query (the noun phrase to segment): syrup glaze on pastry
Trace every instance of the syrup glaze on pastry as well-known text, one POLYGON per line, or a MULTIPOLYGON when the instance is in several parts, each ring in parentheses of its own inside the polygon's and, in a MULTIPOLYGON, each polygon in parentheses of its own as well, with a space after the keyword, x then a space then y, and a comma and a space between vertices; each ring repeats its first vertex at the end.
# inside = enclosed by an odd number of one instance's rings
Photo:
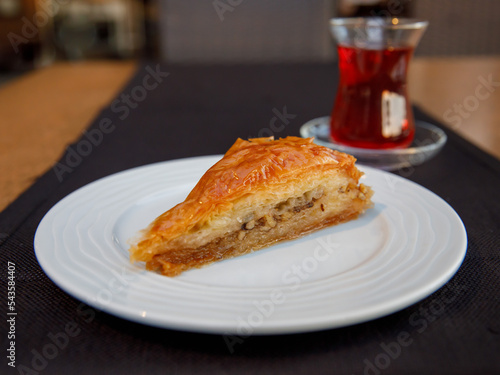
POLYGON ((245 254, 268 246, 281 241, 294 239, 323 228, 354 219, 372 205, 371 200, 372 190, 358 181, 362 174, 355 166, 355 157, 314 144, 312 138, 307 139, 292 137, 276 140, 271 137, 246 140, 238 139, 222 158, 205 173, 185 200, 160 216, 143 231, 141 239, 130 249, 131 261, 144 261, 148 270, 158 270, 166 276, 175 276, 190 268, 198 268, 217 261, 245 254))

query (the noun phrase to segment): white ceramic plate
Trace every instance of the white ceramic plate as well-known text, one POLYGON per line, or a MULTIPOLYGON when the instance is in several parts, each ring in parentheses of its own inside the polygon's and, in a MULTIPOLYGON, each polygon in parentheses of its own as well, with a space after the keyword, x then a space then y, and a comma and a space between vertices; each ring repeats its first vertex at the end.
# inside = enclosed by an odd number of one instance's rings
POLYGON ((357 220, 321 231, 301 239, 281 244, 241 257, 220 262, 198 270, 188 271, 175 278, 168 278, 145 270, 143 264, 129 264, 127 241, 161 213, 183 200, 201 176, 221 156, 208 156, 165 162, 128 170, 96 181, 70 194, 53 207, 44 217, 37 230, 34 244, 37 258, 44 271, 57 285, 71 295, 93 307, 132 321, 155 326, 189 331, 244 335, 259 334, 296 333, 350 325, 380 317, 402 309, 424 298, 445 284, 458 269, 465 255, 467 244, 466 233, 460 218, 448 204, 431 192, 412 182, 389 173, 366 167, 363 182, 373 187, 375 207, 357 220))

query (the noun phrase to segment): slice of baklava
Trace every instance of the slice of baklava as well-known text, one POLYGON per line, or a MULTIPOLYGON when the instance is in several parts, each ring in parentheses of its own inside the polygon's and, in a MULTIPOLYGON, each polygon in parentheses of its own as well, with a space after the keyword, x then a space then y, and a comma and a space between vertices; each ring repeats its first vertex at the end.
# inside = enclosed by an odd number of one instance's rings
POLYGON ((217 261, 249 253, 281 241, 294 239, 326 227, 354 219, 372 205, 371 200, 372 190, 358 181, 362 174, 355 166, 355 157, 314 144, 312 138, 307 139, 292 137, 276 140, 271 137, 245 140, 238 139, 222 158, 206 172, 184 201, 161 215, 143 231, 141 239, 130 249, 131 261, 144 261, 148 270, 158 270, 165 276, 175 276, 189 269, 198 268, 217 261))

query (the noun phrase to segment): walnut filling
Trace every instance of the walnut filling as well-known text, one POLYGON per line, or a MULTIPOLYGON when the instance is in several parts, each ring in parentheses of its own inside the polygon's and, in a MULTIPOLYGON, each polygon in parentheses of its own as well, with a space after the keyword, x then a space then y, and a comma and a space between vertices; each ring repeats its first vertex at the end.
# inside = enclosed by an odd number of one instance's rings
MULTIPOLYGON (((324 195, 323 189, 317 188, 304 194, 300 197, 287 199, 287 200, 276 205, 268 211, 268 213, 258 218, 254 218, 255 214, 251 214, 246 217, 247 220, 241 225, 240 229, 224 236, 196 249, 183 249, 179 251, 174 250, 167 253, 155 256, 152 261, 148 262, 147 268, 153 270, 163 267, 163 273, 168 274, 168 269, 174 265, 178 266, 182 264, 197 263, 203 264, 222 259, 228 258, 235 255, 233 249, 236 241, 242 241, 250 232, 255 240, 250 242, 250 246, 243 252, 251 251, 251 245, 254 241, 258 243, 258 239, 265 235, 273 229, 277 229, 280 223, 287 221, 303 211, 314 207, 316 201, 324 195)), ((179 268, 175 268, 175 274, 182 272, 184 267, 179 268)), ((323 210, 325 204, 321 204, 323 210)))
MULTIPOLYGON (((251 219, 244 223, 243 223, 239 232, 242 232, 255 229, 259 229, 264 231, 268 231, 275 227, 279 223, 290 218, 294 213, 298 213, 305 209, 312 208, 315 202, 323 196, 323 191, 320 187, 304 194, 300 197, 296 198, 290 198, 285 201, 278 204, 267 214, 257 219, 254 219, 254 214, 250 215, 251 219)), ((239 235, 238 239, 243 239, 245 235, 239 235)))

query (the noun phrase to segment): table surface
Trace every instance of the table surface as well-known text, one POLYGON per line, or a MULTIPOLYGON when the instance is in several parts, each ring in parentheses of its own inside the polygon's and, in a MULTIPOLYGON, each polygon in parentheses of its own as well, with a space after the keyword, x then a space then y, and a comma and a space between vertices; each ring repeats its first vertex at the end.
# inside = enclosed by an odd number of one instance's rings
POLYGON ((136 64, 132 62, 87 62, 83 63, 60 63, 34 71, 4 85, 0 90, 0 158, 0 211, 11 202, 59 159, 67 146, 80 137, 84 130, 98 114, 101 109, 108 104, 134 73, 136 64))
MULTIPOLYGON (((70 143, 78 139, 94 117, 110 102, 135 71, 137 65, 134 61, 122 62, 97 61, 99 62, 60 63, 29 73, 0 88, 0 181, 0 211, 4 208, 56 162, 70 143)), ((410 68, 409 85, 412 100, 437 119, 450 127, 465 138, 500 159, 500 92, 497 88, 500 81, 500 57, 475 57, 471 58, 416 58, 410 68)))

